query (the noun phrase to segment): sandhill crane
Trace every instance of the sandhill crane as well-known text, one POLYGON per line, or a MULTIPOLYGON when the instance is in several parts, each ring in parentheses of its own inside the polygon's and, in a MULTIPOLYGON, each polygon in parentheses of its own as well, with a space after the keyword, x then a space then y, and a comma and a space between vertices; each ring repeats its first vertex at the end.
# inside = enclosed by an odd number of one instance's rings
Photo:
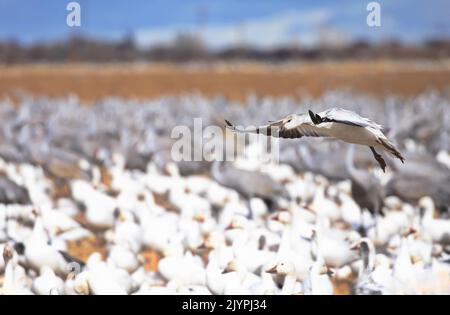
POLYGON ((369 172, 355 168, 353 161, 355 147, 352 144, 347 153, 346 160, 346 166, 350 176, 352 197, 362 210, 366 209, 375 217, 380 214, 383 215, 382 209, 383 205, 384 193, 383 189, 378 179, 369 172))
POLYGON ((68 179, 81 178, 86 180, 90 180, 89 163, 81 163, 85 158, 81 155, 70 150, 55 146, 51 143, 52 135, 51 128, 46 124, 37 123, 33 124, 23 125, 19 131, 19 134, 15 142, 17 147, 19 147, 28 161, 34 164, 39 165, 50 175, 62 179, 68 179))
POLYGON ((385 172, 386 163, 383 158, 375 149, 378 148, 388 152, 397 158, 404 162, 404 158, 394 145, 388 139, 382 132, 382 126, 351 111, 339 108, 332 108, 316 114, 311 111, 307 114, 292 114, 280 120, 272 122, 264 126, 253 128, 238 128, 232 125, 229 121, 225 120, 228 128, 235 131, 240 132, 263 134, 267 136, 286 138, 300 138, 305 136, 318 137, 331 137, 339 139, 345 142, 350 143, 369 146, 374 157, 385 172))
POLYGON ((423 176, 431 178, 435 181, 450 181, 450 169, 445 165, 437 160, 433 155, 426 152, 410 151, 405 152, 405 156, 408 160, 407 164, 400 168, 399 162, 397 160, 393 160, 394 164, 394 167, 398 173, 404 175, 419 176, 423 176))
POLYGON ((213 163, 211 172, 214 179, 222 185, 233 189, 237 191, 246 198, 259 197, 270 205, 280 197, 288 199, 289 196, 284 186, 277 182, 267 175, 259 172, 253 172, 232 167, 220 168, 223 162, 215 161, 213 163))
POLYGON ((393 195, 398 197, 404 201, 410 203, 415 204, 423 197, 428 196, 432 198, 436 206, 441 212, 445 212, 450 206, 450 187, 448 184, 448 180, 442 180, 436 179, 430 176, 407 174, 401 174, 401 173, 393 176, 387 184, 385 189, 387 197, 393 195))
POLYGON ((30 196, 27 189, 17 184, 9 179, 5 177, 0 177, 0 204, 31 204, 30 196))
POLYGON ((2 139, 1 141, 0 139, 0 158, 8 162, 21 163, 27 162, 22 152, 17 147, 10 143, 2 139))
POLYGON ((348 173, 345 167, 345 164, 341 161, 334 156, 323 154, 311 154, 309 147, 301 145, 299 148, 299 152, 303 160, 308 167, 310 171, 324 176, 331 180, 335 180, 337 181, 344 180, 348 178, 348 173))

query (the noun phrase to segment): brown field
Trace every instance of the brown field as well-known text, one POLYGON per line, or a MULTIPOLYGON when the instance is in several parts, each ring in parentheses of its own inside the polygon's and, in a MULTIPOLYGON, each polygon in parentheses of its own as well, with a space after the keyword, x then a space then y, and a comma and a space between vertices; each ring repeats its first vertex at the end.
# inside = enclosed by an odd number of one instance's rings
POLYGON ((0 97, 11 96, 13 100, 18 91, 22 91, 41 96, 63 96, 73 93, 77 95, 84 101, 91 102, 106 96, 117 96, 143 98, 152 98, 164 95, 176 95, 195 92, 200 92, 209 97, 222 95, 232 100, 243 101, 251 91, 260 95, 283 96, 300 96, 306 93, 314 97, 320 96, 323 92, 332 89, 350 88, 355 91, 363 92, 378 96, 390 93, 407 96, 418 94, 428 89, 448 89, 450 85, 450 61, 428 62, 413 62, 376 61, 372 62, 333 62, 295 63, 280 65, 253 63, 175 65, 163 64, 52 64, 0 66, 0 97))

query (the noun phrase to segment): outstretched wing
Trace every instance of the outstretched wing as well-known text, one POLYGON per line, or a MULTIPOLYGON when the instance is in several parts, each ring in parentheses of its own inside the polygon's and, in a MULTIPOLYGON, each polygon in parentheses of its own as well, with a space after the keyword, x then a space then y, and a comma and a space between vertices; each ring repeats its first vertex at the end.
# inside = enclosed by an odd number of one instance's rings
POLYGON ((384 128, 378 124, 367 118, 361 116, 354 112, 340 108, 331 108, 317 114, 325 121, 336 122, 345 124, 350 125, 362 127, 371 127, 375 129, 381 130, 384 128))
POLYGON ((314 137, 327 137, 328 135, 325 130, 324 130, 318 126, 314 125, 308 115, 302 114, 298 115, 292 115, 264 126, 256 127, 240 128, 233 125, 225 119, 228 128, 234 131, 246 133, 262 134, 268 136, 283 138, 300 138, 305 136, 314 137))

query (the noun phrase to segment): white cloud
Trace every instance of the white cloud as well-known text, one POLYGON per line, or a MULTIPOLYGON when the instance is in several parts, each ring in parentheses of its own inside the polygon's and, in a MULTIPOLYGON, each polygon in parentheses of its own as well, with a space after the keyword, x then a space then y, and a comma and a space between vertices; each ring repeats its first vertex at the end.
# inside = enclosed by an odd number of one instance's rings
MULTIPOLYGON (((316 44, 318 40, 317 33, 319 26, 326 23, 331 18, 331 12, 327 9, 323 8, 306 11, 291 11, 269 17, 255 19, 251 19, 241 23, 229 24, 220 24, 210 25, 201 30, 202 39, 212 48, 222 48, 234 45, 239 42, 263 48, 268 48, 289 43, 295 41, 303 45, 312 45, 316 44)), ((135 34, 138 45, 145 47, 158 44, 171 42, 178 33, 183 32, 195 32, 199 30, 193 25, 175 25, 169 27, 145 29, 137 30, 135 34)))

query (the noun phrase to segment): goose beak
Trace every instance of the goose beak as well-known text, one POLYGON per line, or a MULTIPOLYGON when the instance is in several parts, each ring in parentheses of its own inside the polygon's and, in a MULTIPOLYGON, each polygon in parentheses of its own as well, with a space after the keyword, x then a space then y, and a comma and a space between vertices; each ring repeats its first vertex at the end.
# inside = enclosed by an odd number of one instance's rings
POLYGON ((422 261, 422 257, 419 255, 411 255, 411 260, 412 264, 415 264, 422 261))
POLYGON ((406 236, 413 235, 411 234, 416 234, 417 232, 417 230, 415 228, 411 227, 410 227, 406 233, 406 236))
POLYGON ((274 266, 266 270, 267 273, 269 273, 273 274, 277 272, 276 269, 277 271, 277 265, 274 265, 274 266))
POLYGON ((322 275, 326 274, 328 273, 328 269, 325 265, 321 267, 319 274, 322 275))
POLYGON ((303 206, 304 209, 312 213, 316 214, 316 212, 312 207, 312 206, 307 204, 303 206))
POLYGON ((352 245, 351 245, 350 249, 352 250, 356 250, 355 251, 360 249, 360 244, 361 243, 357 242, 355 243, 352 245))
POLYGON ((235 262, 234 261, 230 261, 222 272, 222 274, 228 273, 231 272, 237 271, 237 267, 235 262))
POLYGON ((202 213, 198 213, 194 216, 194 220, 195 220, 200 223, 202 223, 206 220, 206 216, 202 213))
POLYGON ((208 248, 205 243, 204 241, 202 244, 197 247, 197 250, 201 250, 199 251, 206 250, 208 248))
POLYGON ((280 213, 276 213, 269 217, 270 220, 276 221, 280 221, 279 214, 280 213))
POLYGON ((234 223, 232 222, 230 222, 225 228, 225 230, 231 230, 236 228, 234 223))
POLYGON ((320 271, 320 275, 329 275, 327 276, 332 277, 334 275, 334 271, 329 268, 328 267, 324 265, 325 266, 322 266, 320 271))
POLYGON ((9 261, 13 256, 13 250, 11 246, 7 245, 5 245, 3 252, 3 257, 5 262, 9 261))
POLYGON ((393 253, 398 249, 398 246, 392 245, 388 245, 390 246, 386 246, 388 247, 386 248, 388 252, 393 253))

